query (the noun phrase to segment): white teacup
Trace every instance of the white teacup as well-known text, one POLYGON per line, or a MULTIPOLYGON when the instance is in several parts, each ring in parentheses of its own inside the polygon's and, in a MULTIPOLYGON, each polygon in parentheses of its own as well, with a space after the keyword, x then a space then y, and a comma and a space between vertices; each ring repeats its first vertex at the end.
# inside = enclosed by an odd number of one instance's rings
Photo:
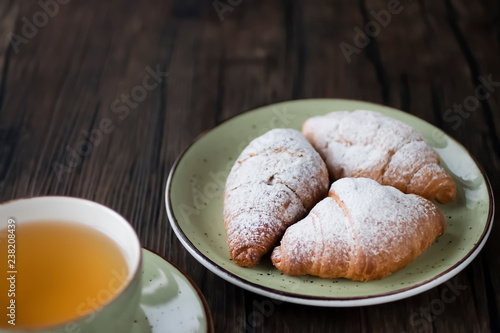
MULTIPOLYGON (((14 325, 3 328, 5 321, 0 327, 0 332, 24 332, 41 333, 49 332, 66 333, 129 332, 139 305, 141 290, 142 260, 142 249, 136 233, 129 223, 121 216, 112 210, 102 205, 85 199, 57 196, 48 196, 14 200, 0 204, 0 230, 4 230, 13 224, 17 226, 29 223, 44 223, 44 221, 57 221, 73 224, 80 224, 103 233, 116 243, 117 247, 125 260, 128 270, 128 274, 119 291, 112 294, 107 302, 91 312, 81 316, 51 326, 39 327, 21 330, 14 325)), ((17 242, 10 239, 0 239, 0 260, 7 260, 8 244, 17 242)), ((12 310, 2 308, 0 312, 0 320, 4 321, 12 320, 12 310)), ((9 269, 6 263, 2 263, 0 267, 7 271, 0 274, 5 275, 9 269)), ((7 293, 7 290, 0 290, 1 293, 7 293)), ((19 270, 14 274, 23 274, 19 270)), ((14 309, 14 319, 16 314, 14 309)))

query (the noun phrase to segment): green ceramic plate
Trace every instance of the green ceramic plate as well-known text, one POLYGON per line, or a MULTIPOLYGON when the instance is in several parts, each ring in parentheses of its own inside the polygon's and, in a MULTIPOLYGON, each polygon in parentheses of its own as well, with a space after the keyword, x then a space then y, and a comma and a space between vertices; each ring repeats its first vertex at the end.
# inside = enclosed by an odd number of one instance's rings
POLYGON ((139 308, 130 333, 166 333, 171 332, 214 333, 212 318, 206 302, 202 294, 192 280, 175 266, 160 256, 147 249, 143 249, 142 291, 139 308))
POLYGON ((358 101, 331 99, 314 99, 278 103, 247 112, 230 119, 199 137, 178 159, 172 167, 166 187, 166 204, 171 226, 182 243, 199 262, 219 276, 245 289, 280 300, 304 304, 323 306, 356 306, 382 303, 404 298, 420 293, 448 280, 472 261, 484 244, 491 229, 494 211, 491 187, 485 174, 463 146, 432 125, 412 115, 384 106, 358 101), (279 127, 301 129, 302 123, 311 116, 321 115, 334 111, 356 109, 373 110, 409 124, 423 135, 427 141, 441 156, 442 164, 455 179, 457 186, 457 198, 453 203, 440 206, 447 220, 447 231, 427 250, 406 268, 381 280, 363 283, 344 279, 323 279, 310 276, 292 277, 284 275, 273 266, 268 256, 257 266, 253 268, 239 268, 230 259, 222 215, 223 207, 223 190, 226 178, 235 160, 243 149, 251 140, 273 128, 279 127))

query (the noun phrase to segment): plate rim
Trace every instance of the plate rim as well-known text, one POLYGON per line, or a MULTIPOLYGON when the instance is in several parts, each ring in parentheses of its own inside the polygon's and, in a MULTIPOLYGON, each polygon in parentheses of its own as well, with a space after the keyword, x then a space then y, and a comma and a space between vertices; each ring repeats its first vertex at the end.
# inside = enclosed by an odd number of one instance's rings
POLYGON ((182 269, 177 265, 160 254, 154 250, 147 247, 143 246, 141 250, 149 252, 152 255, 156 256, 162 260, 169 264, 175 269, 183 276, 185 277, 197 295, 202 304, 204 312, 207 325, 207 333, 215 333, 213 319, 211 315, 210 309, 206 300, 203 294, 197 285, 189 275, 182 269))
POLYGON ((348 307, 381 304, 410 297, 426 291, 449 280, 465 268, 479 253, 484 246, 492 229, 495 209, 493 193, 489 179, 481 164, 477 160, 461 143, 438 127, 412 114, 385 105, 359 100, 328 98, 311 98, 285 101, 269 104, 243 112, 226 119, 213 127, 204 131, 191 142, 175 160, 170 170, 165 189, 165 200, 167 215, 171 226, 177 237, 192 256, 206 268, 225 280, 242 288, 264 296, 283 301, 299 304, 316 306, 337 307, 348 307), (209 133, 224 124, 240 116, 261 111, 262 109, 289 103, 304 102, 309 101, 323 101, 332 102, 339 101, 370 104, 400 112, 425 123, 443 133, 466 152, 478 168, 484 179, 488 194, 489 203, 487 220, 483 231, 476 244, 464 257, 442 273, 420 283, 401 289, 376 295, 345 297, 331 297, 306 295, 278 290, 254 283, 228 271, 204 255, 187 237, 182 230, 174 214, 171 199, 171 188, 173 177, 181 160, 193 145, 209 133))

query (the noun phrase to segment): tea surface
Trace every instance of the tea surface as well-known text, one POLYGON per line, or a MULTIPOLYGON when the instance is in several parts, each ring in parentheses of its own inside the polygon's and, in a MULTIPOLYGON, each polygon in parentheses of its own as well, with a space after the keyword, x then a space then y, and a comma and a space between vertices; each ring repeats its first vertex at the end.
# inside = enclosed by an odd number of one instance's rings
POLYGON ((10 283, 8 271, 8 229, 0 230, 0 275, 0 308, 3 309, 0 327, 14 329, 41 327, 57 324, 82 316, 108 302, 115 294, 121 290, 128 274, 127 264, 116 243, 103 233, 83 225, 53 221, 30 222, 17 223, 15 231, 15 296, 9 295, 10 283), (5 316, 6 308, 10 305, 11 299, 15 299, 15 327, 8 323, 9 317, 5 316))

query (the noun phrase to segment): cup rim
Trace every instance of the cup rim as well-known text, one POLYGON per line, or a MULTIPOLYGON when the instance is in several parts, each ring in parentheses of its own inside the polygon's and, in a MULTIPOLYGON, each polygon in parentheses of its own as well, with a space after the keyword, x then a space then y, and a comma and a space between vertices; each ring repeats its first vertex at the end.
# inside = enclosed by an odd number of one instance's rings
POLYGON ((87 313, 63 322, 51 325, 37 327, 35 328, 6 329, 6 332, 16 332, 20 330, 22 332, 42 332, 60 329, 69 324, 81 322, 87 317, 98 312, 116 302, 125 292, 131 288, 133 282, 137 277, 139 275, 143 260, 142 247, 140 240, 137 233, 127 219, 113 209, 100 203, 84 198, 70 196, 56 195, 48 195, 44 196, 38 196, 24 197, 13 199, 0 203, 0 206, 4 206, 19 201, 43 199, 59 199, 77 202, 86 202, 96 206, 104 210, 118 218, 123 223, 124 227, 129 229, 132 233, 135 245, 137 245, 139 254, 138 259, 132 264, 133 269, 128 275, 121 290, 113 295, 109 300, 96 309, 87 313))

